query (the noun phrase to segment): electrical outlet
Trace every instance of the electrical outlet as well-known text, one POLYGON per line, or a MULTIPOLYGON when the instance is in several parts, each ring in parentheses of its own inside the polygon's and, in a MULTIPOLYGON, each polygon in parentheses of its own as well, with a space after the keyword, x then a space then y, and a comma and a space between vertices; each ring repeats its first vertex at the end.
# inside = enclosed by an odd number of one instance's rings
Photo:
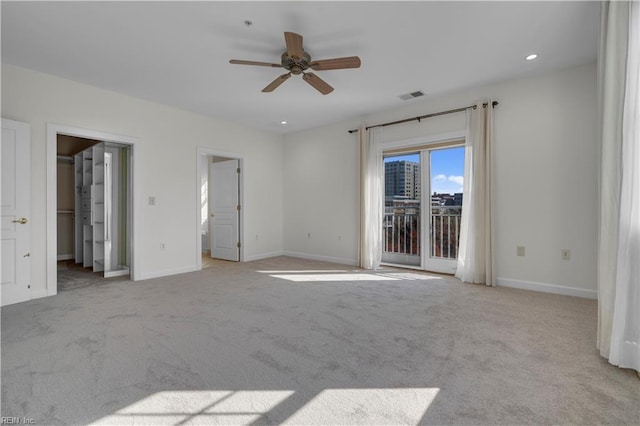
POLYGON ((525 247, 523 246, 517 246, 517 256, 525 256, 525 247))
POLYGON ((341 241, 342 240, 342 236, 340 235, 338 235, 338 240, 341 241))
POLYGON ((308 239, 312 238, 311 237, 311 233, 308 233, 307 236, 308 239))
POLYGON ((154 196, 149 196, 148 199, 148 205, 151 206, 155 206, 156 204, 156 197, 154 196))
POLYGON ((570 260, 570 250, 566 249, 562 249, 561 252, 561 259, 564 260, 570 260))
POLYGON ((160 249, 162 250, 166 250, 166 245, 164 242, 160 244, 160 249))

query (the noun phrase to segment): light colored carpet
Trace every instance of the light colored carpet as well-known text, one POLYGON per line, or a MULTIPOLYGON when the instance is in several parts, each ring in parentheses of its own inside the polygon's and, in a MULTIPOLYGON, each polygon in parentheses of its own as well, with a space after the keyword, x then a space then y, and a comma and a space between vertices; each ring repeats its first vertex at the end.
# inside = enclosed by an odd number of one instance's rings
POLYGON ((640 381, 634 372, 611 367, 595 350, 596 301, 510 289, 462 284, 453 278, 392 269, 374 273, 326 263, 281 257, 250 263, 211 262, 204 271, 138 282, 117 281, 81 287, 50 297, 2 308, 2 416, 25 416, 40 424, 386 424, 640 424, 640 381))
POLYGON ((118 277, 104 278, 101 273, 95 272, 90 268, 83 268, 80 264, 76 264, 74 260, 57 261, 57 277, 58 291, 72 290, 83 287, 99 285, 128 280, 128 276, 124 277, 118 277))

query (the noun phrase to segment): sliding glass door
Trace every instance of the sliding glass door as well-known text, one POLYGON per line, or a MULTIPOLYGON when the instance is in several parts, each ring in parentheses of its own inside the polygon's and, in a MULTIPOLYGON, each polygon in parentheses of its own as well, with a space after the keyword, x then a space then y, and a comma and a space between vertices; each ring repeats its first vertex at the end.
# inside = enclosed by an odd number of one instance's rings
POLYGON ((383 222, 383 250, 382 261, 389 264, 416 267, 432 271, 446 273, 454 273, 456 268, 463 194, 464 146, 454 146, 445 148, 425 149, 416 152, 384 156, 385 184, 385 208, 383 222))

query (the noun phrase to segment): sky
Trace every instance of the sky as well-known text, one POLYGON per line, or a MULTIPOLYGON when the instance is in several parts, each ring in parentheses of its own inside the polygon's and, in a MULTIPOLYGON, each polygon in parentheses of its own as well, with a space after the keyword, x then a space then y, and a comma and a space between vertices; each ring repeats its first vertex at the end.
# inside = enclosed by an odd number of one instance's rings
MULTIPOLYGON (((441 149, 431 151, 431 168, 430 172, 431 180, 431 193, 435 192, 440 193, 452 193, 462 192, 463 185, 464 165, 464 147, 457 147, 453 148, 441 149)), ((419 154, 385 157, 384 162, 402 160, 419 162, 419 154)))

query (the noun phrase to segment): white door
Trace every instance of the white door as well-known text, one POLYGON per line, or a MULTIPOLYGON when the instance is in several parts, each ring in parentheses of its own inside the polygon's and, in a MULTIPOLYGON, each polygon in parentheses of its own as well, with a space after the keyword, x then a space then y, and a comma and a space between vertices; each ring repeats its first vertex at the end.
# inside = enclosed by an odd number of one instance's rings
POLYGON ((211 257, 214 258, 235 261, 239 261, 240 248, 239 227, 239 212, 240 208, 239 197, 239 160, 227 160, 210 164, 210 231, 211 257))
POLYGON ((30 125, 2 118, 1 161, 1 249, 1 272, 0 297, 2 306, 25 301, 30 299, 30 188, 30 125))

